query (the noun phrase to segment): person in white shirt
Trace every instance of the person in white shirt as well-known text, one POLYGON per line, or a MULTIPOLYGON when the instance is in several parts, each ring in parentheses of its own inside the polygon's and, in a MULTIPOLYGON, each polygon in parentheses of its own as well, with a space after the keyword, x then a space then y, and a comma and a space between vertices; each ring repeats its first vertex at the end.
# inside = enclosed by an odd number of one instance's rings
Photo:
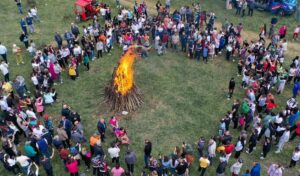
POLYGON ((298 25, 294 30, 293 36, 293 40, 297 40, 298 38, 298 37, 300 30, 300 25, 298 25))
POLYGON ((19 166, 17 165, 16 160, 14 157, 11 157, 7 154, 5 154, 4 157, 4 163, 7 163, 11 171, 16 175, 20 174, 21 172, 21 170, 19 166))
POLYGON ((10 81, 9 78, 9 71, 8 64, 4 61, 2 61, 0 65, 0 69, 4 77, 5 82, 9 82, 10 81))
POLYGON ((62 70, 61 66, 59 64, 56 60, 54 63, 54 71, 58 78, 57 80, 62 84, 63 82, 61 74, 62 70))
POLYGON ((103 52, 104 46, 103 42, 99 40, 96 44, 97 56, 97 58, 101 57, 102 59, 103 54, 102 56, 103 52))
POLYGON ((30 11, 34 21, 36 22, 40 22, 39 16, 38 16, 37 12, 38 12, 36 7, 34 7, 30 9, 30 11))
POLYGON ((230 173, 231 171, 232 175, 239 175, 241 169, 243 165, 243 160, 242 159, 238 159, 230 168, 230 173))
POLYGON ((0 54, 3 60, 7 63, 7 49, 0 41, 0 54))
POLYGON ((290 163, 289 167, 291 168, 294 167, 299 160, 300 158, 300 151, 298 147, 296 147, 293 153, 290 163))
POLYGON ((280 138, 278 143, 278 147, 277 151, 274 152, 276 153, 280 153, 282 150, 286 142, 287 143, 289 141, 290 135, 290 129, 288 128, 286 128, 283 134, 280 138))
POLYGON ((283 167, 281 165, 277 164, 272 164, 268 169, 268 175, 271 176, 282 176, 283 174, 283 167))
POLYGON ((33 73, 31 79, 31 80, 33 84, 38 91, 39 88, 39 83, 37 77, 35 73, 33 73))
POLYGON ((108 152, 112 160, 112 163, 116 162, 117 165, 119 162, 119 156, 120 150, 116 144, 112 144, 110 148, 108 148, 108 152))
POLYGON ((10 109, 8 106, 6 99, 8 97, 2 96, 0 98, 0 106, 2 111, 9 111, 10 109))
POLYGON ((32 108, 30 108, 26 110, 26 115, 30 118, 37 119, 37 117, 35 113, 33 112, 32 108))
POLYGON ((30 162, 30 158, 24 155, 19 154, 18 158, 17 156, 16 159, 17 163, 19 163, 22 168, 25 175, 29 174, 28 173, 28 169, 30 164, 29 160, 30 162))

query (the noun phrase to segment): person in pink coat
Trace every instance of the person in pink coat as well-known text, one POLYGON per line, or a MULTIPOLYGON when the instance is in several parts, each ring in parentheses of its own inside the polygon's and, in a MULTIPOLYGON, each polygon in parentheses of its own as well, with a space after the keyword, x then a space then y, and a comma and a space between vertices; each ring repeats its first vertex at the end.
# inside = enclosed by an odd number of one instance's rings
POLYGON ((42 97, 38 97, 35 102, 35 104, 36 112, 37 112, 39 117, 41 117, 42 116, 44 111, 43 98, 42 97))
POLYGON ((48 69, 50 73, 53 80, 56 80, 57 78, 57 76, 54 70, 54 64, 51 62, 49 62, 49 64, 48 69))
POLYGON ((286 36, 287 32, 287 27, 284 25, 280 27, 279 32, 280 39, 282 39, 286 36))
POLYGON ((70 176, 76 176, 80 175, 78 173, 78 163, 76 159, 70 159, 66 164, 66 166, 70 174, 70 176))

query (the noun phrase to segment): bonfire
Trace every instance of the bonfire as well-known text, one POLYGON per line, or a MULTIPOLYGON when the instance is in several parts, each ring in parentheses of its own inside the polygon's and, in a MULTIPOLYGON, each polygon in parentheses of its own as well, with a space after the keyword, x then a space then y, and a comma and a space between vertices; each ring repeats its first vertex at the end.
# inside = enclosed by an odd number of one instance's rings
POLYGON ((112 111, 120 112, 121 111, 129 111, 127 112, 135 111, 143 102, 142 98, 142 94, 139 88, 135 85, 134 78, 134 73, 133 66, 134 62, 137 57, 134 50, 134 47, 130 47, 126 53, 119 59, 118 66, 114 70, 112 79, 108 85, 105 89, 105 101, 110 107, 112 111))

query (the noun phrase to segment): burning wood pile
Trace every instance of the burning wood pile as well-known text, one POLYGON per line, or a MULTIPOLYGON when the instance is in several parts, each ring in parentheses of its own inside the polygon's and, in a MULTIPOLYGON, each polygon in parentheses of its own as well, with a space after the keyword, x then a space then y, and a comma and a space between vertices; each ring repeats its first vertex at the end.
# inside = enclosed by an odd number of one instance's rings
POLYGON ((135 111, 138 107, 142 105, 143 101, 142 98, 142 94, 139 88, 135 85, 134 80, 134 76, 133 65, 136 58, 137 57, 135 53, 133 48, 129 48, 127 52, 122 56, 118 63, 117 69, 115 68, 111 82, 109 84, 105 89, 105 101, 110 107, 112 111, 120 112, 121 111, 129 111, 127 112, 135 111))

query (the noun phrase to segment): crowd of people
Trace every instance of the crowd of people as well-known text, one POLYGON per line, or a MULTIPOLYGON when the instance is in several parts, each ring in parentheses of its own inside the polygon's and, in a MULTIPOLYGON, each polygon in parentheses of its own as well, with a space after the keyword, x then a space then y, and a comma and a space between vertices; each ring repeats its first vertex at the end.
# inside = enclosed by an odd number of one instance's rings
MULTIPOLYGON (((3 116, 0 122, 2 149, 0 153, 0 159, 5 169, 9 172, 16 175, 39 175, 42 166, 47 176, 55 175, 53 171, 52 159, 56 153, 61 160, 64 170, 72 176, 83 175, 91 170, 93 175, 101 176, 106 175, 120 176, 125 175, 139 175, 135 169, 137 163, 136 154, 130 147, 131 142, 126 129, 118 124, 123 116, 117 114, 106 121, 101 115, 96 127, 97 131, 88 137, 79 113, 64 102, 60 114, 59 123, 54 123, 53 118, 46 111, 47 107, 56 102, 58 95, 54 86, 63 83, 62 74, 65 70, 70 80, 78 80, 80 72, 80 68, 83 64, 89 72, 91 62, 110 54, 114 48, 122 48, 124 54, 133 45, 138 46, 137 51, 143 59, 156 52, 158 56, 166 54, 167 50, 184 53, 185 57, 206 63, 225 52, 226 61, 237 61, 237 68, 238 76, 242 76, 242 88, 246 89, 246 97, 242 100, 236 99, 230 110, 220 120, 217 132, 209 139, 202 137, 196 142, 198 154, 193 154, 193 144, 182 143, 181 147, 176 146, 169 154, 161 154, 157 157, 152 154, 152 144, 149 139, 145 139, 144 148, 144 169, 141 176, 151 176, 172 175, 185 176, 189 175, 189 168, 197 157, 199 174, 203 176, 212 164, 216 163, 216 171, 217 176, 224 176, 227 169, 234 176, 240 175, 244 162, 240 156, 243 151, 250 154, 256 150, 261 150, 261 160, 267 158, 272 148, 276 148, 276 154, 280 155, 288 141, 292 141, 300 135, 300 128, 298 103, 296 98, 300 90, 300 74, 299 57, 295 56, 288 69, 284 68, 284 63, 288 49, 288 44, 286 39, 287 27, 282 25, 276 33, 277 19, 273 17, 268 30, 266 24, 261 27, 257 40, 248 41, 243 39, 242 35, 244 27, 242 23, 238 24, 231 23, 226 19, 219 30, 215 25, 216 15, 212 12, 207 12, 201 9, 201 3, 196 3, 191 6, 184 6, 176 10, 171 10, 171 0, 166 0, 164 6, 159 0, 156 4, 157 16, 151 16, 148 12, 146 1, 140 4, 135 2, 132 10, 126 9, 117 1, 118 14, 112 17, 109 5, 101 4, 99 14, 94 16, 91 23, 81 28, 72 23, 69 29, 62 34, 56 31, 53 38, 57 44, 37 47, 30 36, 35 34, 35 26, 39 25, 40 20, 37 7, 30 8, 25 18, 21 18, 20 25, 22 32, 20 39, 31 58, 31 81, 33 89, 32 93, 28 90, 24 77, 19 75, 11 81, 9 75, 9 65, 15 63, 7 57, 7 48, 0 42, 0 54, 3 60, 0 65, 0 69, 5 81, 1 81, 2 93, 0 100, 1 112, 3 116), (285 108, 278 112, 274 94, 281 94, 284 90, 286 84, 293 84, 292 96, 287 100, 285 108), (228 163, 233 153, 235 162, 229 168, 228 163), (106 153, 102 143, 106 141, 110 142, 106 153), (79 167, 82 163, 86 168, 85 172, 79 167), (120 156, 121 150, 125 150, 125 157, 120 156), (233 144, 233 138, 237 138, 237 142, 233 144), (126 163, 126 168, 120 164, 126 163), (236 136, 231 135, 240 133, 236 136)), ((267 171, 270 176, 282 176, 286 163, 272 163, 267 171)), ((24 50, 13 43, 12 52, 16 60, 16 65, 24 64, 23 56, 24 50)), ((259 176, 261 172, 261 165, 257 159, 252 168, 248 168, 242 176, 259 176)), ((300 145, 296 145, 287 167, 295 167, 300 158, 300 145)), ((233 97, 236 86, 235 78, 231 78, 229 84, 228 100, 233 97)), ((247 6, 247 1, 240 1, 236 14, 243 16, 247 6)), ((21 1, 15 0, 19 13, 24 14, 21 1)), ((293 32, 293 39, 297 40, 300 29, 298 25, 293 32)), ((253 11, 248 14, 252 16, 253 11)))

